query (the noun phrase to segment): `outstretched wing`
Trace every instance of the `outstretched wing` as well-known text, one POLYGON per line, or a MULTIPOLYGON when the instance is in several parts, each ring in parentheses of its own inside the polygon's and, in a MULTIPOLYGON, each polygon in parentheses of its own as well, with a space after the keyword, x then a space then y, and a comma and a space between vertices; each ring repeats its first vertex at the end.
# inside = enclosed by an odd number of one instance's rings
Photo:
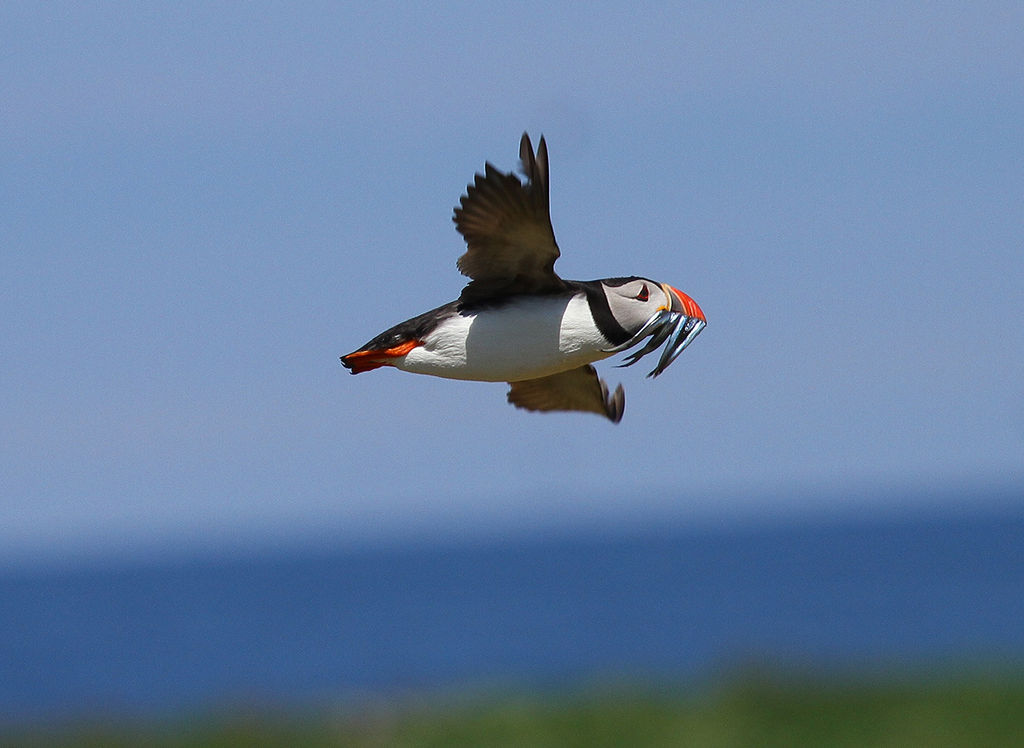
POLYGON ((520 158, 527 181, 524 185, 514 174, 503 173, 487 162, 484 175, 478 174, 454 211, 454 223, 466 241, 469 250, 458 259, 458 269, 471 279, 460 296, 460 302, 469 303, 514 294, 543 294, 565 291, 566 285, 552 269, 559 253, 550 219, 547 147, 542 136, 535 155, 529 137, 524 132, 520 146, 520 158))
POLYGON ((621 420, 624 410, 624 391, 620 384, 609 398, 608 387, 590 364, 543 378, 511 382, 507 400, 517 407, 537 411, 578 411, 598 413, 616 423, 621 420))

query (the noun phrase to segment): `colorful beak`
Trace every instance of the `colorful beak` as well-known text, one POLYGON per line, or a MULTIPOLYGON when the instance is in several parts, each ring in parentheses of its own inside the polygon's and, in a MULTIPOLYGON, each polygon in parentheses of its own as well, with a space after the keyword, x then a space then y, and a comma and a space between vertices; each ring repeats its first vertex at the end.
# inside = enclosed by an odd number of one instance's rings
POLYGON ((671 310, 685 314, 686 316, 694 318, 706 324, 706 319, 703 312, 695 301, 685 293, 667 284, 661 284, 661 286, 671 301, 671 310))

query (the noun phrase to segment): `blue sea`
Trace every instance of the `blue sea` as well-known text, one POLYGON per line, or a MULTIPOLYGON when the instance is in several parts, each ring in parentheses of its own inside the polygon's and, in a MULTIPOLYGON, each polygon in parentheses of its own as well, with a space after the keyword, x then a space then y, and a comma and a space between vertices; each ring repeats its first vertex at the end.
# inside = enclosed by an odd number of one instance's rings
POLYGON ((973 664, 1020 666, 1024 661, 1024 505, 965 517, 951 512, 878 520, 656 529, 392 549, 280 551, 219 559, 209 557, 54 569, 23 569, 0 573, 0 723, 92 716, 145 717, 250 705, 299 706, 483 687, 548 687, 622 679, 691 682, 737 667, 888 668, 973 664))

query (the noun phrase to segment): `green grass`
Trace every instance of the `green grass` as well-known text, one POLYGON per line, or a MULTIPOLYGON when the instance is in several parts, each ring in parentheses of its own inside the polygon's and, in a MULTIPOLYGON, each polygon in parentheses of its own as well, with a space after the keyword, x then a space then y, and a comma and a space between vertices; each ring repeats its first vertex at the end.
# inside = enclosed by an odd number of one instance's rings
POLYGON ((906 680, 854 678, 843 682, 827 678, 746 676, 702 691, 619 687, 547 694, 521 692, 429 699, 403 703, 381 703, 362 709, 323 710, 305 715, 251 711, 149 724, 78 724, 0 734, 0 744, 16 746, 253 746, 553 746, 1014 746, 1024 734, 1024 677, 968 676, 906 680))

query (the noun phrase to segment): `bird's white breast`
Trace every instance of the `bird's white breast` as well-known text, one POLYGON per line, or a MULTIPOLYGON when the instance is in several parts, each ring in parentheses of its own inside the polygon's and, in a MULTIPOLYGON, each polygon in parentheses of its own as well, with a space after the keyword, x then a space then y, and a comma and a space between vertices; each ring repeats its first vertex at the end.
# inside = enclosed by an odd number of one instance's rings
POLYGON ((415 348, 394 363, 398 369, 449 378, 483 381, 513 381, 536 378, 567 370, 608 357, 604 349, 610 345, 597 328, 585 297, 581 294, 568 298, 564 296, 522 297, 501 306, 453 316, 443 321, 415 348))

